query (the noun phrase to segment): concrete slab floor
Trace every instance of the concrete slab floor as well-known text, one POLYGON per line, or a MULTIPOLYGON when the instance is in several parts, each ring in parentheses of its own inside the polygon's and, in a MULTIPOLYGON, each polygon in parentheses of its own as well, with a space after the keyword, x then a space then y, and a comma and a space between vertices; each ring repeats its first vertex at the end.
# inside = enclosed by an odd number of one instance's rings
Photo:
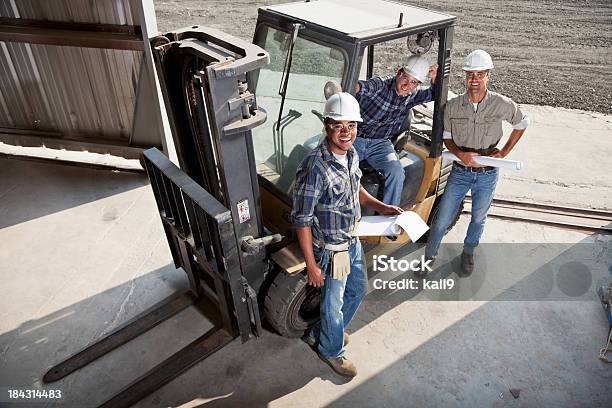
MULTIPOLYGON (((521 199, 528 201, 555 203, 570 206, 583 206, 593 208, 612 209, 612 162, 608 159, 612 153, 612 116, 573 109, 555 108, 549 106, 521 105, 522 110, 531 118, 531 125, 507 158, 524 161, 524 168, 517 172, 502 172, 496 196, 500 198, 521 199)), ((504 121, 506 138, 511 128, 504 121)))
MULTIPOLYGON (((359 376, 348 382, 335 375, 303 342, 266 332, 261 338, 242 344, 237 340, 140 402, 136 407, 195 406, 261 406, 284 407, 340 406, 609 406, 612 367, 596 359, 609 327, 593 290, 609 273, 612 243, 610 237, 489 219, 482 242, 589 245, 592 276, 588 289, 578 300, 510 301, 495 295, 495 289, 507 293, 529 280, 539 269, 520 271, 515 280, 487 286, 493 294, 467 301, 455 300, 437 301, 425 295, 398 292, 369 294, 350 327, 351 341, 346 354, 358 365, 359 376), (513 388, 522 390, 516 400, 508 391, 513 388)), ((0 159, 0 280, 0 389, 60 389, 64 397, 59 403, 47 402, 41 406, 90 407, 102 403, 150 368, 206 331, 210 324, 191 308, 100 360, 58 382, 45 385, 40 382, 47 369, 170 294, 187 287, 185 274, 174 267, 145 175, 0 159)), ((462 242, 468 220, 465 215, 444 242, 462 242)), ((452 275, 450 258, 441 260, 439 267, 452 275)), ((475 282, 475 276, 458 280, 464 288, 475 282)), ((0 406, 13 406, 4 395, 0 397, 0 406)), ((14 407, 34 404, 19 402, 14 407)))

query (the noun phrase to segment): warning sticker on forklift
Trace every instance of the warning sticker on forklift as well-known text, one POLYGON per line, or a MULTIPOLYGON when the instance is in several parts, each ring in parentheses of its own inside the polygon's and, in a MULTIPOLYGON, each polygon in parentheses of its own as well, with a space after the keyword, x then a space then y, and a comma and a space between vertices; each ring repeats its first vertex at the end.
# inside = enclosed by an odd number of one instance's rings
POLYGON ((237 204, 237 208, 239 216, 239 222, 242 223, 248 221, 250 218, 250 213, 249 208, 248 201, 249 200, 245 199, 240 201, 237 204))

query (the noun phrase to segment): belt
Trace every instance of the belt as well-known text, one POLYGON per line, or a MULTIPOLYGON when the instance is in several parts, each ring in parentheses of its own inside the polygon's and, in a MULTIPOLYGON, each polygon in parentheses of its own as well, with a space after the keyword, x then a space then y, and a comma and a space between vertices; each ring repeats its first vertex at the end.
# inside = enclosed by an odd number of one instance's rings
POLYGON ((490 155, 495 149, 497 144, 497 141, 496 143, 486 148, 479 149, 460 146, 457 147, 462 151, 467 152, 474 152, 480 154, 478 155, 486 156, 490 155))
POLYGON ((492 166, 473 167, 467 166, 466 166, 455 161, 453 164, 458 167, 467 171, 473 172, 477 173, 484 172, 496 169, 496 167, 492 166))
POLYGON ((356 243, 357 238, 351 238, 351 239, 345 242, 338 244, 328 244, 321 242, 316 242, 318 241, 313 242, 317 247, 326 249, 332 251, 338 252, 339 251, 346 251, 348 250, 350 245, 356 243))

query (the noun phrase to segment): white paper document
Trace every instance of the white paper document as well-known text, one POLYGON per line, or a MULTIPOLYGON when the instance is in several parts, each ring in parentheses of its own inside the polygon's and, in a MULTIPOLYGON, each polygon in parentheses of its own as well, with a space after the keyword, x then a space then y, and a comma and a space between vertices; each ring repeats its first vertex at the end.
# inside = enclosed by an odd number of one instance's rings
MULTIPOLYGON (((485 166, 491 166, 495 167, 508 169, 517 171, 522 169, 523 165, 523 161, 512 160, 508 159, 496 158, 485 156, 475 156, 474 161, 480 165, 485 166)), ((461 160, 457 156, 450 152, 447 151, 442 153, 443 158, 448 160, 452 160, 461 163, 461 160)))
POLYGON ((353 235, 356 236, 383 236, 398 235, 405 231, 413 242, 416 242, 429 228, 419 215, 411 211, 407 211, 397 216, 366 216, 362 217, 353 235))

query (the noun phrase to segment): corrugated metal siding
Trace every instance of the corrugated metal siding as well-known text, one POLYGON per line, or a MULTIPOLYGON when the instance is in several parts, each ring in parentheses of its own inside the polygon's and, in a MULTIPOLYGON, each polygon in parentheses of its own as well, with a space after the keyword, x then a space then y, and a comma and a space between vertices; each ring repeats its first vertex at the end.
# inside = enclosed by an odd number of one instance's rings
MULTIPOLYGON (((51 132, 63 136, 84 136, 128 142, 132 128, 136 93, 143 52, 4 42, 0 42, 0 127, 51 132)), ((96 0, 92 1, 72 0, 0 0, 0 17, 90 23, 139 25, 138 16, 138 0, 96 0)))
POLYGON ((139 25, 138 11, 138 0, 41 0, 2 0, 3 8, 10 14, 2 14, 6 17, 15 17, 27 19, 35 19, 57 21, 89 23, 139 25))

